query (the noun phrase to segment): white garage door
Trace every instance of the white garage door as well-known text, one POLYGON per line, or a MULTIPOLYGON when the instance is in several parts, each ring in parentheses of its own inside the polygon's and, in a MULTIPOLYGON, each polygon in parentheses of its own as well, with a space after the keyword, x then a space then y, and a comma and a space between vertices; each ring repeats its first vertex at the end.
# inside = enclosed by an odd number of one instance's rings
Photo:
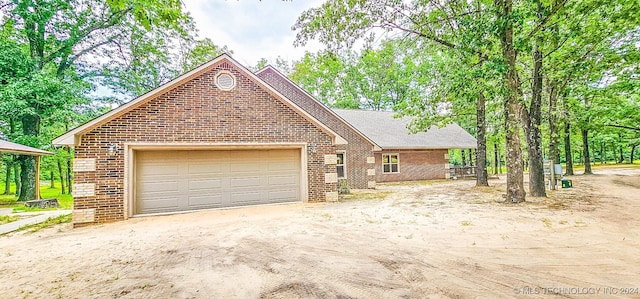
POLYGON ((230 151, 180 150, 136 151, 136 167, 135 214, 167 212, 261 204, 300 201, 300 149, 287 149, 285 150, 239 150, 230 151))

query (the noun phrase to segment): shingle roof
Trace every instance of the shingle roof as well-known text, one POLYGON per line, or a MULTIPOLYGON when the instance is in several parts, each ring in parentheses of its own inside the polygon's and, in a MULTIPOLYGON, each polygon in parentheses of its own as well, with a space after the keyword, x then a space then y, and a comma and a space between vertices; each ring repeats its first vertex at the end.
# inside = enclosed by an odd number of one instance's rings
POLYGON ((425 149, 456 149, 477 148, 476 139, 458 125, 453 123, 441 128, 433 126, 425 132, 419 132, 415 134, 410 134, 407 126, 411 120, 409 117, 397 118, 393 118, 394 112, 380 111, 354 110, 332 109, 339 115, 361 132, 377 144, 384 149, 404 149, 408 148, 425 149))
POLYGON ((39 156, 40 155, 53 155, 53 153, 35 148, 30 147, 23 145, 7 141, 0 140, 0 153, 2 152, 18 154, 25 155, 39 156))

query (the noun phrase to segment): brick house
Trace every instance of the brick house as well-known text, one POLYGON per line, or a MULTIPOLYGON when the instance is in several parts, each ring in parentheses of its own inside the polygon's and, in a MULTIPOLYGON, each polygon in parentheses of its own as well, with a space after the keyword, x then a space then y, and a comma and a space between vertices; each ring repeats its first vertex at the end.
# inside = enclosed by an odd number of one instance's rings
POLYGON ((453 123, 440 128, 433 126, 428 131, 411 134, 408 128, 411 119, 407 117, 399 118, 394 118, 394 112, 382 111, 348 110, 334 109, 334 112, 351 124, 380 147, 380 151, 374 152, 375 162, 375 181, 380 182, 392 182, 416 180, 449 179, 449 162, 448 149, 463 149, 476 148, 477 140, 458 125, 453 123))
POLYGON ((414 158, 409 150, 401 147, 388 148, 401 157, 386 155, 387 149, 336 111, 329 109, 273 68, 268 67, 254 74, 228 55, 224 54, 187 73, 54 139, 52 144, 75 147, 74 215, 74 226, 123 220, 136 215, 166 213, 212 208, 297 201, 307 202, 334 201, 338 199, 338 181, 346 181, 351 188, 374 188, 376 181, 423 179, 408 163, 436 163, 428 178, 442 178, 447 172, 446 148, 432 150, 427 158, 414 158), (384 159, 401 159, 401 176, 391 162, 383 163, 384 159), (380 175, 387 169, 393 170, 389 176, 380 175))

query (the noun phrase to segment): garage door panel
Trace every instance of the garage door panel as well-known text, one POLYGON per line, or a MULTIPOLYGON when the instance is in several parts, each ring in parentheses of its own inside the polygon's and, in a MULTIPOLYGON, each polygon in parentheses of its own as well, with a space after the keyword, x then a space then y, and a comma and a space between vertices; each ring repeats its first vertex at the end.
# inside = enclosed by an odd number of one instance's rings
POLYGON ((277 190, 269 191, 268 194, 268 200, 272 202, 285 201, 293 201, 297 199, 298 197, 298 191, 296 190, 288 189, 284 189, 282 190, 277 190))
POLYGON ((223 175, 223 174, 228 166, 223 165, 220 163, 197 163, 195 164, 188 164, 188 174, 214 174, 223 175))
POLYGON ((294 201, 300 200, 300 149, 276 150, 184 150, 148 151, 136 152, 136 173, 135 212, 140 214, 232 206, 294 201))
POLYGON ((149 199, 142 202, 138 207, 144 211, 147 210, 152 210, 157 212, 174 210, 179 207, 180 196, 166 196, 166 193, 164 197, 153 197, 159 199, 149 199))
POLYGON ((188 183, 188 188, 189 192, 198 191, 218 191, 218 193, 223 186, 223 180, 221 179, 196 179, 194 180, 189 180, 188 183))
POLYGON ((267 170, 270 171, 287 171, 285 170, 292 171, 297 171, 299 167, 299 162, 295 161, 279 161, 275 162, 271 162, 267 163, 267 170))
POLYGON ((261 177, 233 177, 235 178, 230 178, 230 188, 255 187, 260 187, 261 185, 261 177))
POLYGON ((271 159, 279 158, 287 160, 291 160, 293 158, 298 158, 299 154, 299 150, 295 149, 287 149, 285 150, 275 150, 267 151, 267 157, 271 159))
POLYGON ((178 182, 174 181, 165 181, 157 180, 159 181, 147 182, 139 185, 138 191, 142 193, 158 193, 174 191, 178 191, 178 182))
POLYGON ((162 164, 157 162, 166 161, 173 161, 179 158, 179 151, 146 151, 144 152, 140 152, 136 157, 137 161, 148 162, 162 164))
POLYGON ((259 172, 262 170, 262 166, 258 161, 252 162, 246 161, 248 162, 240 163, 231 163, 230 168, 231 173, 244 173, 259 172))
POLYGON ((190 196, 188 198, 188 207, 219 207, 223 205, 224 197, 220 194, 206 194, 208 195, 190 196))
POLYGON ((261 197, 261 192, 257 191, 240 191, 236 192, 231 192, 230 195, 230 204, 233 205, 246 205, 254 203, 259 203, 263 201, 261 197))
POLYGON ((140 174, 143 175, 161 176, 174 175, 178 175, 179 169, 179 165, 171 165, 156 163, 147 163, 143 169, 142 167, 140 174))
POLYGON ((297 181, 299 180, 297 175, 293 174, 291 175, 277 176, 273 176, 273 175, 268 177, 268 185, 273 186, 279 185, 283 185, 292 186, 297 185, 297 181))

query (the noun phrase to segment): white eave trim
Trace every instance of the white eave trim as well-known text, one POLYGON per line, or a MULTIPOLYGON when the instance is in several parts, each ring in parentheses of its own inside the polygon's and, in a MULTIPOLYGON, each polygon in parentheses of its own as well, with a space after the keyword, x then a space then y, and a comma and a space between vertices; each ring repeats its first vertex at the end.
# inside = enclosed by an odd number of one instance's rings
POLYGON ((119 116, 124 114, 137 107, 146 103, 146 100, 154 98, 182 84, 186 81, 200 75, 205 70, 211 66, 225 59, 242 71, 247 76, 263 87, 289 107, 332 137, 332 140, 335 145, 344 145, 349 143, 345 139, 316 119, 265 82, 225 53, 210 61, 201 65, 194 69, 124 104, 69 131, 64 134, 53 139, 52 143, 59 146, 63 145, 72 146, 80 145, 81 136, 87 131, 97 126, 105 123, 119 116))

